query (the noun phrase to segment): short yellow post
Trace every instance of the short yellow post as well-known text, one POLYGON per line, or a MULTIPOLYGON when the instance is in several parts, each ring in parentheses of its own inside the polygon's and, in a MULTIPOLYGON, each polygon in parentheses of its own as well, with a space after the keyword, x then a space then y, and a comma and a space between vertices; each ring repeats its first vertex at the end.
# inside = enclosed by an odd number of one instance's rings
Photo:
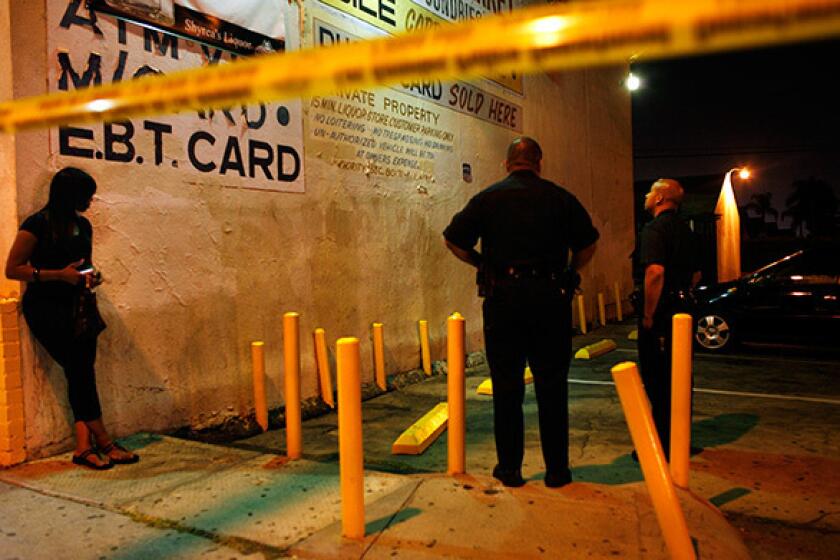
POLYGON ((264 432, 268 427, 268 415, 265 388, 265 371, 264 342, 260 341, 251 342, 252 369, 256 420, 264 432))
POLYGON ((372 326, 373 345, 374 363, 375 381, 380 390, 386 391, 386 379, 384 359, 384 344, 383 323, 375 322, 372 326))
POLYGON ((675 483, 682 488, 689 488, 689 476, 691 428, 692 328, 692 318, 690 314, 680 313, 674 315, 672 319, 673 330, 672 347, 672 374, 671 419, 670 464, 671 474, 675 483))
POLYGON ((431 375, 432 372, 431 367, 430 348, 428 324, 428 320, 419 320, 419 327, 421 350, 422 368, 426 375, 431 375))
POLYGON ((621 295, 618 281, 614 283, 614 292, 616 308, 616 317, 618 322, 624 321, 623 320, 622 306, 621 295))
POLYGON ((317 370, 318 370, 320 391, 322 400, 331 408, 335 408, 329 364, 325 336, 325 330, 322 328, 316 328, 313 334, 316 358, 317 370))
POLYGON ((662 446, 654 426, 650 408, 639 375, 636 364, 632 362, 624 362, 614 366, 611 370, 641 467, 664 539, 671 558, 678 560, 692 560, 696 558, 684 514, 678 499, 664 456, 662 446))
POLYGON ((586 334, 587 332, 586 316, 585 309, 585 303, 583 294, 579 294, 577 296, 579 319, 579 324, 580 330, 582 334, 586 334))
POLYGON ((301 457, 301 417, 300 372, 299 323, 299 314, 295 312, 286 312, 283 318, 284 353, 285 375, 285 411, 287 456, 291 459, 297 459, 301 457))
POLYGON ((605 301, 603 293, 599 292, 597 295, 598 308, 599 316, 599 326, 606 326, 606 320, 605 301))
POLYGON ((448 425, 448 474, 452 475, 465 473, 465 319, 457 312, 451 315, 447 321, 447 387, 449 420, 448 425))
POLYGON ((363 539, 365 535, 364 516, 364 481, 361 394, 360 363, 359 342, 357 338, 342 338, 337 341, 336 353, 338 386, 338 409, 340 480, 342 507, 342 535, 347 538, 356 539, 363 539))

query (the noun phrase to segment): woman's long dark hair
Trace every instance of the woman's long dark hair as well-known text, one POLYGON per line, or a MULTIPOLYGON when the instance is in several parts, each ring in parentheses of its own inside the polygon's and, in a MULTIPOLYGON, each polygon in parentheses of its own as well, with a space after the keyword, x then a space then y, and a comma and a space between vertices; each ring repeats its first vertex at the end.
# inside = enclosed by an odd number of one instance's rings
POLYGON ((79 169, 71 167, 66 167, 56 173, 51 181, 48 203, 43 210, 47 213, 51 240, 55 242, 71 235, 77 211, 85 210, 97 187, 95 180, 87 173, 79 169))

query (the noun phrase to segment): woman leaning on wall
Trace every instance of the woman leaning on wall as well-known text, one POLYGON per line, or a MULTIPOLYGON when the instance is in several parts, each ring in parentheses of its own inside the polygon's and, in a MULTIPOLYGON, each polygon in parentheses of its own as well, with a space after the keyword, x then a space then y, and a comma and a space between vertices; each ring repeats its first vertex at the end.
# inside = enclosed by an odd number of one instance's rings
POLYGON ((111 468, 115 464, 137 463, 138 455, 123 448, 110 437, 103 423, 95 377, 96 339, 105 326, 98 312, 92 290, 101 280, 92 263, 92 225, 82 215, 89 207, 96 189, 96 183, 92 177, 79 169, 68 167, 56 173, 51 182, 48 202, 44 207, 24 220, 8 255, 5 272, 8 278, 28 283, 22 301, 23 313, 31 332, 64 371, 68 386, 69 400, 74 417, 76 442, 72 463, 98 470, 111 468))

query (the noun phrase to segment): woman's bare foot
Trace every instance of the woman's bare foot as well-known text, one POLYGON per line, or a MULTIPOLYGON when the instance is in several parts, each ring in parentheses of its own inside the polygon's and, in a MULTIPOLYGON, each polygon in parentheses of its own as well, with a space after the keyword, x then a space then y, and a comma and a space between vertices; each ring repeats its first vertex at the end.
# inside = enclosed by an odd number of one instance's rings
POLYGON ((137 463, 140 458, 138 455, 126 449, 117 443, 112 441, 104 445, 99 445, 99 451, 109 459, 111 463, 118 464, 130 464, 137 463))
POLYGON ((72 462, 77 465, 83 466, 95 470, 105 470, 113 467, 113 462, 106 458, 101 458, 94 448, 89 448, 79 453, 73 453, 72 462))

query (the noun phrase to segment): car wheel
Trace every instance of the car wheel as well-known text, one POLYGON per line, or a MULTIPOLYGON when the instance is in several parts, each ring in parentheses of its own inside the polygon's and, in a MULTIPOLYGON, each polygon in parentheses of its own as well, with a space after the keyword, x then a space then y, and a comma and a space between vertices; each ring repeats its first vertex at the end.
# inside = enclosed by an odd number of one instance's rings
POLYGON ((706 350, 720 352, 730 349, 733 345, 733 334, 732 323, 725 317, 716 313, 706 313, 699 316, 695 323, 695 340, 700 347, 706 350))

